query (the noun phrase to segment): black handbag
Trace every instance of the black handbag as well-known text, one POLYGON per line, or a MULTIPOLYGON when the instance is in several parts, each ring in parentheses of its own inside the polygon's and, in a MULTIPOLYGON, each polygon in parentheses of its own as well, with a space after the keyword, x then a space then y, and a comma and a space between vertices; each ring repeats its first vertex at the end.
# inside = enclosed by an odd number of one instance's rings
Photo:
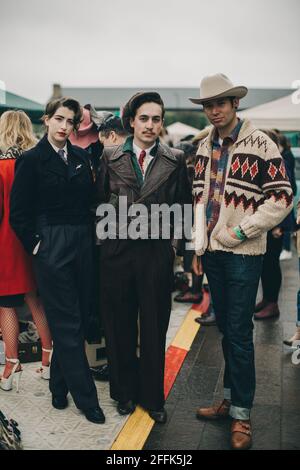
POLYGON ((7 419, 4 414, 0 410, 0 450, 22 450, 21 437, 21 433, 18 427, 18 423, 12 419, 7 419))

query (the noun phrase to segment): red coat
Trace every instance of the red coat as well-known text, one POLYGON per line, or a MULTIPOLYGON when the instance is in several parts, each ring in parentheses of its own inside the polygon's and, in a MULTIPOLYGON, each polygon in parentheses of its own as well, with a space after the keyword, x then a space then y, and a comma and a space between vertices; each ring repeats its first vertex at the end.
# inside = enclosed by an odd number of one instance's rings
POLYGON ((26 293, 36 289, 36 285, 33 272, 31 259, 26 253, 21 245, 9 223, 9 203, 11 190, 14 177, 15 159, 12 154, 10 159, 0 154, 0 296, 26 293))

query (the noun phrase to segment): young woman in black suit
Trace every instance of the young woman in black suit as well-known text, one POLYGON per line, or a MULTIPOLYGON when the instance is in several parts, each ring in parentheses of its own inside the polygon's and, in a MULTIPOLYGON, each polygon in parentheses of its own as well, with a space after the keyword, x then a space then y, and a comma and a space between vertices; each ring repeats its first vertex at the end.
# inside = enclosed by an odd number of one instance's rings
POLYGON ((97 423, 104 423, 105 418, 99 404, 96 390, 85 353, 85 334, 89 321, 91 298, 92 255, 93 231, 90 207, 93 199, 94 184, 87 153, 80 148, 72 145, 68 139, 71 132, 79 127, 81 116, 81 108, 76 100, 69 98, 61 98, 48 103, 44 117, 46 134, 34 148, 24 153, 17 162, 16 171, 11 197, 10 223, 28 253, 32 254, 39 289, 44 305, 53 340, 53 353, 50 372, 50 388, 53 406, 58 409, 64 409, 68 405, 67 394, 70 392, 77 407, 82 410, 88 420, 97 423))

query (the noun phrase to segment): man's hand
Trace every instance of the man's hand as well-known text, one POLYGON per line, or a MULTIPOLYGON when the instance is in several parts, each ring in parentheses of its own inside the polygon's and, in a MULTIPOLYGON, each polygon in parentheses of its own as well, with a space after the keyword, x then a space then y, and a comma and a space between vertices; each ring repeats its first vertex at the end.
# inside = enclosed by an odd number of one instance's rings
POLYGON ((283 234, 283 230, 279 227, 275 227, 272 231, 272 235, 275 239, 279 239, 282 235, 283 234))
POLYGON ((203 274, 203 270, 202 266, 201 257, 194 255, 192 263, 192 269, 195 274, 195 275, 199 276, 203 274))
POLYGON ((232 228, 228 227, 227 226, 227 230, 230 236, 235 239, 238 240, 239 240, 239 239, 236 234, 234 230, 232 228))

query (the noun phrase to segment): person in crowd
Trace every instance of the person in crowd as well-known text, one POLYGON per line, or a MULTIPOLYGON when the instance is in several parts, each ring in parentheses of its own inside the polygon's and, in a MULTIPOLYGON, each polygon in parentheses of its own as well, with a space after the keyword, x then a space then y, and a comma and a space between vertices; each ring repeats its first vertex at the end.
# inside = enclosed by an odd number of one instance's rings
POLYGON ((99 139, 104 148, 109 146, 122 145, 128 136, 128 131, 124 129, 121 118, 111 113, 104 118, 98 127, 99 139))
POLYGON ((72 144, 77 146, 87 151, 89 155, 89 159, 93 175, 95 181, 96 179, 100 163, 100 159, 103 151, 103 146, 99 140, 98 136, 98 132, 97 128, 102 119, 102 118, 97 112, 91 104, 87 104, 82 107, 82 116, 79 128, 71 133, 69 139, 72 144))
MULTIPOLYGON (((263 258, 263 262, 261 278, 263 295, 262 299, 255 307, 254 319, 259 320, 264 320, 278 317, 280 313, 278 301, 282 280, 282 276, 280 262, 280 255, 282 251, 283 241, 285 233, 291 234, 291 232, 294 228, 294 215, 292 210, 282 222, 267 233, 267 248, 263 258)), ((278 134, 271 130, 263 130, 273 141, 278 147, 280 151, 278 134)), ((292 182, 293 180, 290 168, 283 156, 283 158, 287 174, 292 187, 293 188, 292 182)))
MULTIPOLYGON (((296 326, 296 330, 294 334, 291 338, 284 340, 283 343, 288 346, 293 346, 294 341, 300 341, 300 288, 298 289, 297 298, 297 313, 296 326)), ((300 274, 300 199, 298 200, 297 209, 297 234, 296 238, 297 244, 297 250, 299 266, 299 276, 300 274)))
POLYGON ((149 212, 154 204, 165 204, 169 206, 175 203, 182 204, 191 202, 191 194, 183 152, 169 148, 158 140, 163 125, 164 111, 164 104, 159 94, 155 92, 139 92, 129 100, 124 109, 122 119, 124 127, 130 134, 123 145, 105 148, 100 165, 98 185, 99 202, 110 202, 116 207, 120 206, 120 196, 127 197, 127 209, 134 208, 135 203, 143 204, 147 208, 150 219, 146 218, 144 226, 147 236, 134 239, 117 232, 117 239, 108 238, 103 242, 101 250, 101 295, 109 368, 111 397, 118 402, 117 409, 122 416, 134 412, 137 403, 147 410, 152 418, 159 423, 166 423, 167 416, 164 406, 164 373, 166 336, 171 310, 171 295, 173 284, 173 269, 174 253, 179 241, 174 237, 173 228, 168 239, 162 239, 160 230, 159 239, 151 239, 149 232, 151 217, 149 212), (140 322, 140 355, 138 360, 136 353, 138 313, 140 322))
MULTIPOLYGON (((99 139, 104 148, 123 144, 128 136, 128 132, 124 129, 121 118, 112 113, 101 112, 101 116, 102 118, 98 126, 99 139)), ((98 330, 101 337, 103 336, 102 318, 100 303, 100 286, 101 282, 100 277, 100 258, 101 246, 96 246, 95 255, 96 264, 95 262, 96 298, 96 307, 98 314, 97 316, 98 320, 98 330)), ((105 381, 109 381, 109 368, 107 363, 91 368, 93 375, 96 380, 105 381)), ((96 244, 98 245, 97 241, 96 239, 96 244)))
POLYGON ((208 279, 218 326, 223 336, 222 343, 225 362, 224 379, 224 400, 219 404, 206 408, 201 407, 197 409, 197 418, 214 420, 229 417, 233 418, 231 428, 231 445, 233 449, 249 449, 252 444, 252 434, 250 416, 255 390, 255 374, 252 318, 261 270, 263 253, 266 249, 266 232, 279 224, 291 210, 293 199, 292 190, 278 148, 268 136, 257 129, 247 120, 240 120, 237 116, 239 100, 245 96, 248 90, 245 86, 236 86, 222 73, 203 78, 200 85, 200 98, 190 98, 193 103, 202 104, 206 116, 213 126, 207 138, 201 140, 198 148, 193 191, 195 202, 195 224, 194 238, 196 254, 193 261, 193 266, 197 275, 204 270, 208 279))
POLYGON ((87 327, 90 320, 90 304, 92 276, 93 221, 90 209, 94 196, 94 183, 88 153, 70 143, 69 138, 72 131, 79 128, 82 113, 79 102, 71 98, 60 98, 48 102, 43 119, 46 129, 46 134, 33 149, 23 153, 17 161, 16 172, 11 194, 10 213, 10 223, 28 254, 32 255, 39 288, 53 340, 53 351, 50 374, 50 390, 52 394, 52 405, 57 409, 65 409, 68 405, 67 395, 70 391, 77 408, 81 410, 89 421, 99 424, 104 423, 105 418, 98 401, 97 393, 85 352, 85 339, 87 327))
MULTIPOLYGON (((278 138, 280 152, 285 162, 286 168, 289 175, 294 197, 297 193, 297 187, 295 173, 295 158, 291 150, 290 144, 286 136, 276 130, 278 138)), ((280 255, 280 261, 288 260, 292 258, 291 243, 291 232, 295 229, 293 227, 291 231, 285 230, 283 234, 283 247, 282 251, 280 255)), ((293 222, 293 226, 294 224, 294 213, 292 211, 293 222)))
MULTIPOLYGON (((189 286, 186 290, 181 292, 173 298, 176 302, 185 303, 200 303, 203 297, 202 292, 202 285, 203 277, 202 275, 198 276, 193 272, 192 267, 192 262, 194 253, 192 249, 188 250, 187 245, 188 240, 183 239, 181 245, 180 255, 184 256, 183 257, 183 265, 184 271, 188 277, 189 281, 189 286)), ((183 151, 185 156, 188 174, 191 189, 192 191, 192 184, 194 176, 195 148, 191 143, 187 142, 181 142, 173 148, 183 151)))
POLYGON ((5 111, 0 118, 0 261, 0 325, 5 345, 6 363, 0 383, 0 388, 7 391, 12 390, 14 380, 16 379, 18 391, 22 370, 18 356, 19 322, 16 307, 21 306, 25 300, 32 314, 33 319, 37 327, 42 346, 42 366, 39 370, 41 377, 48 380, 50 376, 50 356, 52 348, 52 340, 42 304, 36 292, 36 284, 31 261, 14 232, 9 222, 9 204, 16 163, 22 152, 32 147, 36 144, 30 119, 23 111, 5 111))

